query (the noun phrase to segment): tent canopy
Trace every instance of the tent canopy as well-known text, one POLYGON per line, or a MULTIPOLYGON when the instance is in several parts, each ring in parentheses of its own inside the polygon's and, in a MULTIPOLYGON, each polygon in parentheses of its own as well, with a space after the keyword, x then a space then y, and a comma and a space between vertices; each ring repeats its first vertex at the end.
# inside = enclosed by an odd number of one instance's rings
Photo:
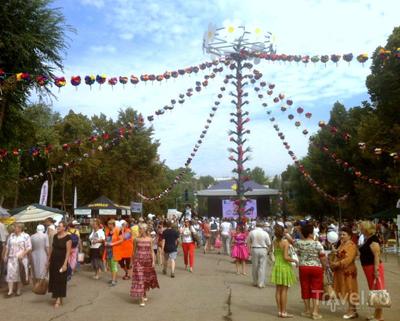
POLYGON ((172 219, 174 215, 175 215, 177 219, 180 219, 181 215, 182 217, 182 212, 181 212, 176 209, 168 209, 167 216, 168 219, 172 219))
POLYGON ((108 198, 105 196, 101 196, 87 205, 82 207, 79 207, 79 209, 122 209, 123 207, 116 204, 108 198))
POLYGON ((62 219, 66 213, 58 209, 53 208, 45 206, 38 204, 33 204, 14 209, 10 211, 14 218, 16 222, 26 223, 27 222, 38 222, 43 221, 47 218, 50 217, 57 221, 62 219))
POLYGON ((369 218, 373 219, 374 218, 383 219, 387 219, 396 218, 398 214, 399 216, 400 214, 400 209, 393 208, 391 209, 385 210, 380 212, 369 215, 369 218))
POLYGON ((7 210, 0 206, 0 218, 6 218, 10 216, 10 214, 7 210))
POLYGON ((83 215, 91 217, 97 215, 115 215, 119 214, 124 215, 129 215, 130 211, 129 207, 119 205, 115 203, 105 196, 101 196, 87 205, 75 209, 74 212, 75 215, 83 215))

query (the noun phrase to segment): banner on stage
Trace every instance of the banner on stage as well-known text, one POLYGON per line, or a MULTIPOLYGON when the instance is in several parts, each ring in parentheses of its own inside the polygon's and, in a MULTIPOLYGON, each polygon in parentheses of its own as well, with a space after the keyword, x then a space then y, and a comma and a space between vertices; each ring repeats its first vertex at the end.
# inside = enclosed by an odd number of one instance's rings
POLYGON ((41 190, 40 198, 39 203, 40 205, 47 206, 48 190, 48 181, 46 180, 43 184, 41 190))
MULTIPOLYGON (((236 206, 234 200, 231 200, 227 199, 222 201, 222 205, 223 215, 224 218, 230 218, 236 219, 239 217, 237 204, 236 206)), ((245 214, 247 218, 249 218, 253 219, 257 218, 257 200, 253 199, 248 199, 246 203, 245 210, 245 214)))

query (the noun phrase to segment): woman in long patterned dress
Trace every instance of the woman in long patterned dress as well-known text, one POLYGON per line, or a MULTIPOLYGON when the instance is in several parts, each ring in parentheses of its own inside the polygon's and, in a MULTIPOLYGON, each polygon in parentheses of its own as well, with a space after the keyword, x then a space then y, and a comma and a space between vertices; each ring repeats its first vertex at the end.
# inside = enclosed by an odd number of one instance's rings
POLYGON ((19 296, 21 295, 22 283, 20 272, 20 264, 23 264, 25 271, 25 278, 28 279, 28 255, 32 248, 30 237, 28 234, 23 232, 25 226, 21 223, 16 223, 14 233, 10 234, 8 239, 4 256, 4 261, 7 262, 7 273, 6 280, 8 284, 8 292, 6 296, 7 298, 12 296, 13 294, 14 283, 17 283, 17 290, 16 295, 19 296))
POLYGON ((133 255, 132 284, 130 295, 134 298, 138 298, 141 307, 144 307, 148 299, 147 297, 147 293, 150 289, 159 288, 158 280, 155 269, 155 255, 153 249, 153 242, 148 233, 148 228, 147 224, 141 223, 139 226, 139 237, 135 239, 135 251, 133 255))
POLYGON ((355 244, 352 240, 352 229, 348 227, 343 227, 340 232, 340 244, 335 253, 334 262, 330 264, 334 272, 334 289, 341 302, 343 300, 348 303, 347 313, 343 317, 343 319, 353 319, 358 317, 356 306, 359 302, 357 275, 357 270, 355 262, 358 254, 357 246, 355 244))

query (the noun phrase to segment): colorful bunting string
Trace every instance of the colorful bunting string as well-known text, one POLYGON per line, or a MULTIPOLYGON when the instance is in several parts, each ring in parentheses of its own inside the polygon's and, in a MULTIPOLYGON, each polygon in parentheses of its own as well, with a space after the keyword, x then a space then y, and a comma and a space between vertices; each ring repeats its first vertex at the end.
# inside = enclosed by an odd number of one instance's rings
POLYGON ((141 82, 144 83, 152 82, 150 83, 166 81, 170 79, 175 79, 187 75, 196 74, 207 69, 210 69, 221 64, 229 65, 230 61, 229 58, 222 57, 219 59, 205 62, 198 65, 188 67, 172 71, 167 71, 161 74, 144 74, 136 76, 132 74, 130 77, 124 76, 114 77, 108 77, 103 74, 92 74, 82 77, 79 75, 74 75, 70 77, 62 76, 58 76, 48 77, 44 75, 35 75, 27 72, 13 73, 9 73, 0 68, 0 86, 10 78, 14 78, 18 83, 25 84, 30 84, 34 83, 40 87, 44 87, 53 84, 60 89, 69 83, 76 88, 82 84, 82 81, 91 88, 97 82, 101 88, 102 85, 107 84, 112 88, 119 83, 125 86, 129 82, 134 85, 136 85, 141 82))
POLYGON ((148 202, 157 201, 168 195, 174 188, 183 179, 184 175, 190 167, 190 165, 197 153, 200 147, 203 143, 206 136, 208 132, 210 124, 211 124, 220 105, 221 101, 223 97, 223 92, 227 89, 223 86, 220 87, 220 92, 217 96, 217 98, 214 103, 214 106, 212 107, 203 129, 198 139, 184 165, 185 167, 175 178, 171 184, 163 191, 159 194, 153 197, 149 197, 141 193, 137 193, 139 197, 148 202))
MULTIPOLYGON (((71 149, 76 148, 80 148, 85 145, 92 145, 96 142, 101 140, 105 143, 110 140, 112 133, 105 132, 101 134, 94 134, 84 139, 79 139, 69 143, 65 143, 60 146, 56 147, 50 144, 37 144, 28 148, 19 147, 5 148, 0 148, 0 161, 16 158, 20 157, 24 155, 29 155, 34 159, 38 157, 48 157, 52 152, 57 151, 63 150, 67 154, 71 149)), ((118 135, 123 136, 127 130, 131 130, 135 129, 135 123, 138 129, 144 125, 144 121, 143 117, 140 113, 134 123, 131 123, 124 127, 117 129, 118 135)))
MULTIPOLYGON (((347 172, 368 183, 375 186, 384 188, 390 190, 395 190, 400 188, 400 186, 395 185, 387 183, 381 180, 376 178, 372 178, 366 175, 359 169, 353 166, 348 162, 338 157, 336 153, 330 152, 328 146, 324 145, 320 146, 314 142, 313 137, 310 137, 310 140, 313 145, 318 148, 334 160, 337 165, 341 167, 347 172)), ((332 135, 336 135, 340 137, 345 141, 349 141, 351 137, 349 133, 340 134, 337 128, 333 126, 327 124, 323 121, 319 121, 319 127, 323 128, 327 128, 332 135)), ((373 152, 377 155, 381 155, 383 150, 379 148, 375 148, 373 152), (376 151, 379 150, 379 153, 376 151)), ((285 135, 278 130, 278 135, 282 141, 285 139, 285 135)), ((398 158, 397 153, 389 153, 396 161, 398 158)), ((304 110, 301 106, 297 110, 298 114, 302 114, 304 110)), ((295 121, 294 123, 296 127, 299 127, 301 123, 300 121, 295 121)), ((302 132, 305 136, 309 134, 308 130, 304 129, 302 132)), ((288 116, 291 120, 295 119, 292 113, 288 116), (292 115, 293 117, 292 119, 290 116, 292 115)), ((275 121, 275 118, 272 119, 275 121)))
MULTIPOLYGON (((319 55, 293 55, 259 52, 249 51, 243 50, 241 53, 243 57, 247 57, 249 59, 253 59, 258 61, 262 59, 273 62, 294 62, 298 64, 301 63, 307 66, 310 62, 314 64, 321 63, 325 65, 329 62, 333 62, 337 66, 340 60, 350 63, 354 58, 363 65, 369 58, 368 53, 363 53, 356 56, 351 53, 341 54, 319 55)), ((378 57, 384 61, 385 61, 391 58, 400 59, 400 47, 392 51, 381 48, 378 53, 378 57)))
POLYGON ((177 99, 171 99, 171 105, 166 105, 162 108, 155 111, 151 114, 147 116, 147 120, 151 122, 155 120, 156 117, 164 115, 166 111, 173 110, 178 102, 180 104, 185 104, 185 97, 190 98, 193 94, 201 92, 202 88, 206 88, 208 85, 210 80, 216 79, 216 74, 223 72, 223 66, 213 69, 212 73, 205 75, 203 81, 195 81, 195 88, 188 88, 185 93, 180 93, 177 99))
MULTIPOLYGON (((381 147, 373 147, 367 146, 367 144, 363 142, 358 142, 358 146, 361 151, 368 151, 372 153, 377 156, 382 156, 380 155, 386 154, 393 158, 394 162, 400 159, 400 151, 394 151, 393 149, 389 149, 381 147)), ((327 124, 323 121, 319 121, 318 125, 321 129, 326 128, 331 135, 342 138, 345 142, 349 142, 352 136, 347 132, 342 132, 334 126, 327 124)), ((303 107, 299 106, 296 110, 298 115, 304 115, 307 119, 311 119, 312 113, 310 112, 306 112, 303 107)), ((287 99, 285 104, 284 104, 279 108, 283 112, 289 111, 289 109, 293 104, 293 100, 287 99)), ((294 120, 294 125, 299 128, 303 123, 299 120, 295 120, 294 112, 288 115, 288 120, 294 120)), ((273 101, 275 104, 281 101, 285 96, 282 92, 279 96, 274 98, 273 101)), ((308 128, 303 128, 302 132, 305 136, 309 134, 308 128)), ((258 92, 260 88, 255 87, 255 91, 258 92)), ((263 95, 258 94, 259 98, 263 98, 263 95)), ((269 111, 267 113, 271 115, 272 111, 269 111)), ((271 90, 269 94, 273 94, 271 90)))
MULTIPOLYGON (((337 203, 343 201, 344 201, 348 198, 348 194, 343 195, 338 197, 337 196, 333 196, 328 193, 322 188, 317 184, 310 174, 299 161, 298 158, 291 148, 288 142, 282 136, 279 126, 276 123, 272 126, 277 133, 278 137, 282 140, 282 144, 287 151, 289 155, 293 160, 296 167, 302 175, 307 183, 316 191, 322 196, 329 201, 337 203)), ((269 120, 273 123, 275 123, 275 120, 269 120)))
POLYGON ((19 178, 23 182, 34 182, 40 179, 42 179, 52 174, 62 173, 68 168, 76 166, 84 160, 94 156, 96 152, 100 152, 109 151, 120 143, 120 141, 128 137, 134 133, 131 123, 130 123, 125 126, 120 128, 113 133, 114 137, 113 138, 109 137, 106 142, 103 142, 103 144, 99 144, 96 149, 93 145, 90 153, 86 152, 81 156, 76 158, 69 161, 66 161, 60 164, 52 166, 49 170, 33 175, 25 176, 19 178))

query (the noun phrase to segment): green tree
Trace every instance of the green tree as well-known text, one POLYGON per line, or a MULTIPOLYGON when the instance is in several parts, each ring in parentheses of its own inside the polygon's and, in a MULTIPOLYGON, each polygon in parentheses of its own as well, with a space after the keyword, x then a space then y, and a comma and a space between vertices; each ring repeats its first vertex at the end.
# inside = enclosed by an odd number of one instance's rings
MULTIPOLYGON (((6 73, 13 74, 25 71, 34 77, 41 74, 51 80, 54 76, 54 71, 63 67, 63 55, 67 47, 66 38, 66 32, 72 29, 65 23, 65 19, 60 9, 50 8, 51 0, 2 0, 0 4, 1 27, 0 32, 0 66, 6 73)), ((24 106, 31 90, 35 88, 41 94, 48 92, 35 81, 20 83, 13 76, 7 78, 2 87, 2 99, 0 103, 0 131, 8 113, 12 113, 24 106)), ((0 134, 0 143, 4 142, 0 134)))
POLYGON ((260 167, 255 166, 251 171, 250 169, 249 175, 251 179, 252 180, 259 184, 263 185, 267 185, 269 183, 269 179, 266 174, 264 170, 260 167))

